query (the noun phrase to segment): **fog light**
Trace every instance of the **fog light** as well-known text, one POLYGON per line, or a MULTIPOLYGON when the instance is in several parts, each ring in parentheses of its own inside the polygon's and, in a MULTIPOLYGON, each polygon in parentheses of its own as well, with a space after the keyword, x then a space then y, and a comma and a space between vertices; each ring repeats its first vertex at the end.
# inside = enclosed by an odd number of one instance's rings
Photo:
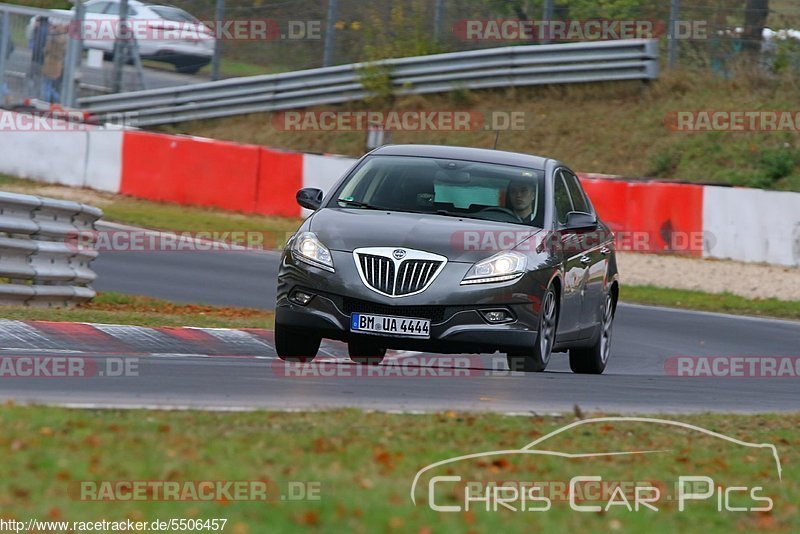
POLYGON ((504 310, 486 310, 481 312, 484 317, 488 322, 493 323, 501 323, 506 322, 512 319, 511 315, 508 311, 504 310))
POLYGON ((291 295, 290 300, 295 303, 304 306, 310 302, 314 295, 303 291, 296 291, 291 295))

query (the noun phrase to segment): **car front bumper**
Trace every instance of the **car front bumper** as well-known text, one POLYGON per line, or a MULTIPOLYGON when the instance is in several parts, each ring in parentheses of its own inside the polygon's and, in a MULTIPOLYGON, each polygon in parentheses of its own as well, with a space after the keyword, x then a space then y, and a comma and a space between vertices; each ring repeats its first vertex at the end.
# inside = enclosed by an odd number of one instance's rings
POLYGON ((394 298, 371 291, 360 279, 351 253, 332 251, 336 272, 332 273, 297 261, 289 254, 284 254, 278 278, 278 296, 276 310, 276 327, 296 329, 299 335, 312 335, 345 341, 355 338, 373 340, 377 346, 394 349, 426 351, 441 353, 475 353, 510 352, 531 350, 536 341, 540 301, 548 282, 546 273, 530 272, 516 280, 498 283, 463 286, 459 284, 472 264, 449 262, 428 289, 416 295, 394 298), (350 319, 353 312, 381 315, 430 319, 430 339, 374 334, 354 333, 350 331, 350 319), (501 309, 510 313, 512 319, 501 323, 490 323, 482 312, 501 309), (314 296, 306 305, 300 305, 291 298, 299 290, 314 296))

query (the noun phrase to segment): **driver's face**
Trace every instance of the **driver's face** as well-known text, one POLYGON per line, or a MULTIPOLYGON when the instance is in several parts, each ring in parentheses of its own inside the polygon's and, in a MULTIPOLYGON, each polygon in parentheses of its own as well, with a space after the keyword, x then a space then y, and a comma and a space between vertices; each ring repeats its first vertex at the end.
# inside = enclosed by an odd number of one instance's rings
POLYGON ((516 212, 528 212, 532 209, 534 194, 534 189, 530 184, 520 183, 510 184, 509 191, 509 196, 512 209, 516 212))

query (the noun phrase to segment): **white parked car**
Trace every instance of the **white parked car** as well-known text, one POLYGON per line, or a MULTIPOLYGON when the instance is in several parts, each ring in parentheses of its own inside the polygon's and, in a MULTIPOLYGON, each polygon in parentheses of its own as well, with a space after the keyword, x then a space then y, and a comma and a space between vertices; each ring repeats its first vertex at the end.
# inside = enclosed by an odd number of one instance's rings
MULTIPOLYGON (((211 62, 215 45, 215 39, 213 31, 196 18, 184 10, 171 6, 144 3, 137 0, 128 0, 128 17, 131 34, 136 40, 141 58, 173 64, 178 72, 193 74, 211 62)), ((85 3, 84 48, 102 50, 109 58, 113 53, 115 40, 120 31, 119 16, 120 0, 90 0, 85 3)), ((49 18, 50 24, 63 24, 73 19, 74 7, 70 10, 51 10, 55 16, 49 18)), ((28 25, 26 34, 29 41, 33 39, 38 18, 33 16, 28 25)), ((77 33, 74 28, 70 27, 71 33, 77 33)))

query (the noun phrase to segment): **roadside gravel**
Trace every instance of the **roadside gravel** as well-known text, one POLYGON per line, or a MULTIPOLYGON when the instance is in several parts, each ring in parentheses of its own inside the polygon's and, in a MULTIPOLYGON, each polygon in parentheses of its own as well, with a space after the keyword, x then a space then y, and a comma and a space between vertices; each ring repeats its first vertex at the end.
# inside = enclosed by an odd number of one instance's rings
POLYGON ((713 293, 727 292, 748 298, 773 298, 789 301, 800 301, 800 268, 748 263, 725 260, 709 260, 666 255, 631 253, 618 253, 618 265, 621 283, 631 285, 650 285, 661 287, 703 291, 713 293))

